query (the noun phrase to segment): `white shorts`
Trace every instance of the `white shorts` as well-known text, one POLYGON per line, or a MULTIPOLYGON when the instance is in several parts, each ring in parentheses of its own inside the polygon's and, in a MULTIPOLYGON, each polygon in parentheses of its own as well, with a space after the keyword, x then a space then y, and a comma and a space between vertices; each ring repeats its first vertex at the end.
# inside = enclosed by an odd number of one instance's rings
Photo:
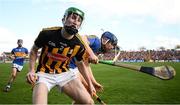
POLYGON ((79 72, 78 68, 77 67, 73 69, 72 68, 68 69, 76 74, 80 73, 79 72))
POLYGON ((49 92, 54 86, 58 86, 59 91, 61 92, 63 86, 72 80, 76 78, 77 78, 77 77, 74 72, 70 71, 66 71, 68 72, 64 72, 60 74, 53 74, 38 72, 37 74, 38 78, 36 84, 40 83, 44 83, 47 87, 49 92))
POLYGON ((15 63, 13 63, 12 66, 12 68, 16 68, 19 73, 23 68, 24 67, 15 63))

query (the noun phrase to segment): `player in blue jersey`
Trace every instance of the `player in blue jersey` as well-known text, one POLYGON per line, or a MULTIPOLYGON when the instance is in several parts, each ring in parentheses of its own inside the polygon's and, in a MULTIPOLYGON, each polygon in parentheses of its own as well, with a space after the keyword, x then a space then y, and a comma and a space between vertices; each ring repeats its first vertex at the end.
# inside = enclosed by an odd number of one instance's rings
POLYGON ((4 90, 4 91, 8 92, 10 90, 11 86, 17 75, 17 72, 19 72, 23 69, 24 59, 24 58, 28 56, 28 52, 27 48, 25 48, 21 45, 23 45, 23 41, 22 39, 18 39, 17 43, 18 45, 18 47, 12 49, 11 53, 10 58, 13 59, 12 66, 12 71, 8 82, 4 90))
MULTIPOLYGON (((108 31, 107 31, 103 33, 100 39, 97 36, 93 35, 86 36, 82 36, 82 39, 85 45, 87 51, 89 55, 88 59, 85 62, 85 64, 89 72, 89 75, 91 79, 92 83, 94 86, 96 90, 97 91, 101 91, 103 88, 103 86, 96 81, 93 75, 89 62, 96 63, 94 64, 98 63, 99 60, 97 56, 100 54, 106 53, 108 51, 114 49, 117 45, 118 40, 116 36, 112 33, 108 31)), ((76 67, 75 60, 73 59, 70 64, 70 68, 74 68, 73 69, 74 72, 79 74, 79 77, 84 85, 86 86, 84 87, 87 87, 86 82, 78 71, 78 68, 76 67)))

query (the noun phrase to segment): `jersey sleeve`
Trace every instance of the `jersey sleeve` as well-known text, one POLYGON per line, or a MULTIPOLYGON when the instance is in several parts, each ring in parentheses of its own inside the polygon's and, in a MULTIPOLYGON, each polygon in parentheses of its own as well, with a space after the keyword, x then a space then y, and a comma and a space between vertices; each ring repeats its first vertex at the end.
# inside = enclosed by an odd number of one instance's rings
POLYGON ((83 48, 80 50, 79 51, 75 57, 77 61, 79 61, 83 60, 83 59, 85 52, 85 48, 83 48))
POLYGON ((25 54, 28 54, 28 50, 29 49, 25 48, 25 54))
POLYGON ((14 54, 14 47, 11 51, 11 54, 14 54))
POLYGON ((90 35, 89 37, 88 35, 88 40, 90 44, 89 45, 91 49, 92 49, 94 53, 96 53, 100 50, 101 46, 101 42, 99 38, 98 37, 94 35, 90 35))
POLYGON ((47 44, 48 35, 47 37, 47 32, 45 31, 41 31, 36 39, 35 38, 34 44, 39 48, 43 47, 43 44, 44 46, 46 42, 47 44))

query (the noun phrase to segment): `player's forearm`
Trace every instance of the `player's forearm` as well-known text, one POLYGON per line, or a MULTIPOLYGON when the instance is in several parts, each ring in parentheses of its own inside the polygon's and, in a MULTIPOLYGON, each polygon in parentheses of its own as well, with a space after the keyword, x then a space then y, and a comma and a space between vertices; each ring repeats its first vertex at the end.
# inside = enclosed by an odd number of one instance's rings
POLYGON ((93 74, 91 70, 89 73, 90 73, 90 78, 92 82, 92 83, 96 83, 97 82, 96 79, 95 79, 93 74))
POLYGON ((36 78, 35 70, 35 66, 38 52, 38 49, 34 44, 30 52, 30 54, 29 68, 29 72, 27 74, 26 79, 27 77, 27 82, 33 85, 34 85, 37 77, 36 78))
POLYGON ((30 56, 29 67, 29 71, 35 72, 35 66, 38 52, 38 49, 33 46, 30 52, 30 56))
POLYGON ((11 60, 12 58, 14 61, 15 57, 14 54, 12 54, 9 56, 11 60))
POLYGON ((88 71, 86 67, 85 66, 84 62, 79 62, 78 61, 77 66, 80 72, 86 81, 88 85, 92 85, 92 84, 89 74, 88 76, 88 71))
POLYGON ((89 76, 89 77, 94 84, 96 81, 92 72, 92 70, 88 62, 85 62, 85 64, 87 68, 89 76))
POLYGON ((33 51, 30 52, 30 57, 29 66, 30 68, 29 69, 30 71, 34 71, 35 69, 35 65, 37 57, 36 53, 37 55, 37 53, 33 51))

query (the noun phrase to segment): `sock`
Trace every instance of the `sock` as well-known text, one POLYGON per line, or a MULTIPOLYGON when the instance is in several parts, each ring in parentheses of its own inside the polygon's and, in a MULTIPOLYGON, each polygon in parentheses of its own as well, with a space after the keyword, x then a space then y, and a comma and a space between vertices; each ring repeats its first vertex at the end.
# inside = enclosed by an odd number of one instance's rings
POLYGON ((8 82, 7 86, 11 86, 12 83, 10 82, 8 82))

